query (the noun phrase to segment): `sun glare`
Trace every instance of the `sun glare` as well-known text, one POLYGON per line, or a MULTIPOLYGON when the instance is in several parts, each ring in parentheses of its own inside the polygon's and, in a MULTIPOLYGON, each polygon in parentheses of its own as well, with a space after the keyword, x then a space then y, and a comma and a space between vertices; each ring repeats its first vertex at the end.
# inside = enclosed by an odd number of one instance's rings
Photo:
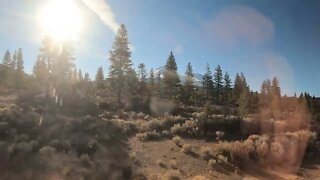
POLYGON ((41 26, 45 32, 47 34, 57 41, 62 41, 74 39, 78 36, 82 27, 82 22, 81 13, 78 6, 71 0, 50 0, 42 10, 40 16, 40 22, 41 26))

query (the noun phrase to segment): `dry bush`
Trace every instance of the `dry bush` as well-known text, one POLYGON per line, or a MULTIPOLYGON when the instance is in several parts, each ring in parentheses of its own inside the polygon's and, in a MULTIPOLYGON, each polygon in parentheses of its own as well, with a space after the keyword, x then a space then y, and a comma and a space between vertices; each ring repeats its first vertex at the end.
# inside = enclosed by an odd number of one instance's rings
POLYGON ((195 149, 192 145, 188 144, 184 144, 181 149, 180 151, 185 154, 193 156, 197 156, 197 152, 196 154, 195 149))
POLYGON ((174 136, 172 139, 175 144, 180 147, 182 146, 181 142, 181 138, 178 136, 174 136))
MULTIPOLYGON (((265 135, 261 136, 255 135, 250 136, 247 140, 241 142, 237 141, 233 142, 226 142, 217 144, 213 147, 212 151, 219 161, 219 155, 223 156, 225 160, 241 168, 242 168, 247 164, 255 163, 261 165, 270 167, 277 167, 283 170, 291 172, 296 170, 300 165, 304 156, 304 155, 308 141, 314 134, 309 131, 303 130, 302 131, 283 133, 276 134, 272 137, 265 135)), ((202 150, 202 157, 208 158, 209 150, 202 150)))
POLYGON ((172 127, 171 127, 170 131, 172 135, 187 136, 195 137, 196 136, 200 135, 200 130, 199 125, 200 127, 199 121, 196 119, 186 120, 181 126, 180 124, 176 124, 172 127))
POLYGON ((141 133, 137 133, 136 136, 137 139, 143 141, 155 140, 159 140, 161 138, 161 134, 157 132, 155 130, 153 131, 141 133))

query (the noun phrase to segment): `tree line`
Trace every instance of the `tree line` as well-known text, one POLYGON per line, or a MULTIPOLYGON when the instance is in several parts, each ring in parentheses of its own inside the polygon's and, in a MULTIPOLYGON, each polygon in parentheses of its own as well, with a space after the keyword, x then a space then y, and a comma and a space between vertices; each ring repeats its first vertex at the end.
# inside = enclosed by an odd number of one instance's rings
MULTIPOLYGON (((81 69, 77 69, 74 63, 75 58, 73 56, 74 51, 71 40, 61 43, 56 43, 49 37, 45 37, 42 42, 38 57, 33 69, 32 76, 34 80, 34 88, 47 93, 47 95, 52 94, 52 91, 62 99, 66 99, 71 95, 76 95, 86 99, 102 107, 102 104, 108 104, 114 108, 119 109, 129 106, 133 109, 147 110, 151 101, 155 98, 163 98, 168 99, 177 104, 200 107, 209 104, 236 108, 240 116, 244 116, 251 112, 261 109, 270 109, 274 117, 279 116, 282 108, 281 95, 281 91, 278 78, 275 77, 271 80, 266 80, 262 82, 260 93, 252 91, 247 83, 246 77, 243 72, 236 74, 234 81, 232 81, 228 73, 223 71, 219 64, 211 72, 211 66, 207 62, 201 84, 195 82, 195 77, 191 63, 189 62, 185 70, 184 81, 182 82, 177 71, 178 67, 173 52, 169 53, 163 72, 151 69, 148 73, 144 64, 140 63, 137 70, 133 67, 129 45, 129 40, 126 27, 122 24, 118 31, 109 54, 109 58, 110 64, 108 74, 106 78, 102 67, 99 67, 94 80, 91 80, 88 73, 83 73, 81 69)), ((1 84, 5 85, 11 82, 15 82, 15 88, 21 88, 26 86, 24 73, 22 49, 20 48, 11 56, 9 49, 5 54, 3 60, 3 64, 5 68, 1 68, 1 84), (7 73, 10 71, 14 73, 7 73)), ((304 94, 303 97, 310 108, 314 105, 315 98, 311 98, 310 94, 304 94)))

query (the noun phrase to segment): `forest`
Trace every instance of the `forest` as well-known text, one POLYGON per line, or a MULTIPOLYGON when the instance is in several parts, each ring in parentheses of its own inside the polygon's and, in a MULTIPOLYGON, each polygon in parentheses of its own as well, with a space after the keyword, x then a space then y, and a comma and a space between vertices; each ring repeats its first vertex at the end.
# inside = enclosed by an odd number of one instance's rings
POLYGON ((251 177, 271 179, 284 179, 288 176, 310 178, 303 173, 304 165, 314 164, 319 157, 320 149, 320 98, 306 92, 295 94, 291 96, 283 94, 277 77, 268 77, 262 82, 260 91, 251 91, 244 72, 238 72, 233 78, 218 65, 207 64, 200 79, 196 78, 191 62, 185 68, 184 75, 179 74, 174 52, 168 52, 168 57, 163 62, 163 68, 146 69, 143 61, 135 67, 132 62, 129 37, 126 26, 122 24, 118 30, 109 53, 107 70, 100 66, 93 80, 84 69, 78 69, 74 62, 74 46, 72 41, 56 42, 48 36, 44 37, 31 75, 24 71, 24 60, 22 48, 5 52, 0 70, 0 179, 178 179, 240 179, 244 177, 251 177))

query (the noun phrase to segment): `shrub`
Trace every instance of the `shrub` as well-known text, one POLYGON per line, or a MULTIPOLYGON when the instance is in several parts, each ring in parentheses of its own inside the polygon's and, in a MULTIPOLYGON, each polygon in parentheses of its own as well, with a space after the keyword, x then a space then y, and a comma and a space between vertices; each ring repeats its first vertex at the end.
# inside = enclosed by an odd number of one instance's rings
POLYGON ((180 151, 185 154, 195 156, 196 154, 194 148, 194 147, 189 144, 184 144, 181 149, 180 151))
POLYGON ((136 137, 138 140, 145 141, 152 140, 156 140, 160 139, 161 136, 158 132, 154 131, 149 131, 151 132, 138 133, 137 132, 136 137))
POLYGON ((181 142, 181 138, 178 136, 174 136, 172 139, 175 144, 180 147, 182 146, 181 142))

